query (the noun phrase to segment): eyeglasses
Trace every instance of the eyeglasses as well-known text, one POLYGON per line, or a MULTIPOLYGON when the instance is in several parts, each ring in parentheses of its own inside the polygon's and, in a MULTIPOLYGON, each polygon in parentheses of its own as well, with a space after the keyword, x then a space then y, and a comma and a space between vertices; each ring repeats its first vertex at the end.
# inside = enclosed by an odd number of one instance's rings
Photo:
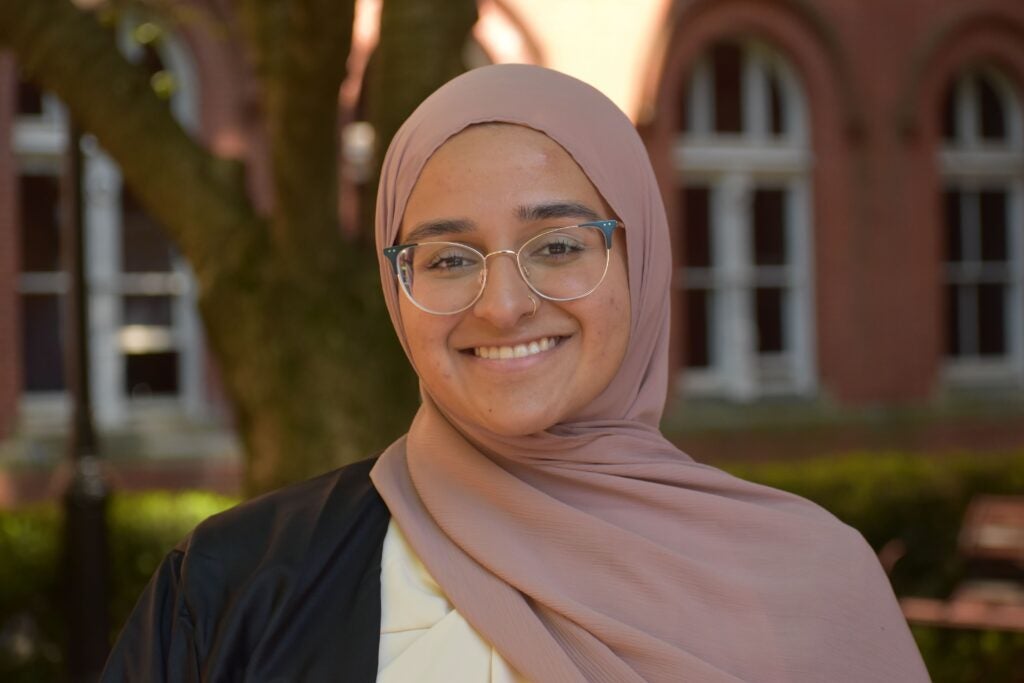
POLYGON ((391 261, 396 277, 410 302, 426 312, 441 315, 457 314, 471 307, 482 295, 487 279, 487 258, 501 254, 514 255, 519 272, 530 289, 542 298, 554 301, 570 301, 584 297, 596 290, 606 275, 610 258, 613 231, 622 224, 615 220, 603 220, 547 230, 531 238, 515 251, 507 249, 484 254, 475 248, 456 242, 427 242, 397 245, 383 249, 384 255, 391 261))

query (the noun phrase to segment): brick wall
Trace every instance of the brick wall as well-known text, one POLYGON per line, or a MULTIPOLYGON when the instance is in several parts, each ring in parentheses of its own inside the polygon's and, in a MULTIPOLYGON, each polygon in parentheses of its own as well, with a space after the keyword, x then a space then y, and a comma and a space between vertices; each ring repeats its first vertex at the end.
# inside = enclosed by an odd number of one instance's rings
MULTIPOLYGON (((934 397, 939 389, 943 355, 941 179, 938 172, 939 120, 944 87, 963 67, 979 62, 995 63, 1016 84, 1018 95, 1024 95, 1024 4, 1016 0, 994 0, 966 3, 955 0, 908 0, 896 4, 885 0, 815 0, 805 3, 769 3, 752 0, 709 0, 676 4, 665 24, 664 57, 650 69, 656 76, 646 108, 653 113, 644 132, 663 187, 671 189, 677 183, 669 154, 690 68, 710 44, 721 39, 757 37, 786 56, 802 81, 809 118, 813 162, 813 276, 817 370, 823 394, 847 405, 878 403, 919 403, 934 397)), ((679 225, 678 191, 665 192, 671 225, 679 225)), ((681 300, 674 314, 683 320, 681 300)))

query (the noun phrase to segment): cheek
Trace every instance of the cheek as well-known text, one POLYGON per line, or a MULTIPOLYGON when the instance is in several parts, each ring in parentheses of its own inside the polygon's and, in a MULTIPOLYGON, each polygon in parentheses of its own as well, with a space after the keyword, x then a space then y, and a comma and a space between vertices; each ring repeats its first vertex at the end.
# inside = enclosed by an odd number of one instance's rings
POLYGON ((451 325, 445 317, 427 314, 403 300, 400 306, 404 329, 415 371, 422 376, 448 376, 450 372, 446 362, 447 340, 451 325))
POLYGON ((614 270, 609 273, 610 280, 609 295, 607 303, 607 328, 609 352, 617 355, 620 361, 628 344, 631 325, 631 307, 627 277, 624 264, 620 262, 612 265, 614 270))
POLYGON ((612 317, 607 332, 606 346, 609 363, 617 368, 623 359, 628 345, 630 333, 630 305, 628 295, 618 297, 609 305, 609 311, 612 317))
POLYGON ((624 269, 616 269, 609 272, 606 281, 602 284, 603 296, 594 296, 593 301, 587 301, 588 307, 587 311, 579 311, 585 332, 589 332, 588 344, 589 348, 586 366, 592 368, 589 373, 590 382, 594 384, 606 385, 615 374, 625 354, 630 334, 630 303, 628 287, 626 283, 624 269), (600 368, 599 372, 593 372, 593 368, 600 368))

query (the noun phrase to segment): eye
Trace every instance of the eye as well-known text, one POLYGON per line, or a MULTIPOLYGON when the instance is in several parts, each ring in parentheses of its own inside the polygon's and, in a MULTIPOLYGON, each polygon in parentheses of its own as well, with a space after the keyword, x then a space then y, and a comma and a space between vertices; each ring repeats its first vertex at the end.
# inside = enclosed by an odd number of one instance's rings
POLYGON ((545 235, 529 244, 527 254, 529 259, 551 262, 572 259, 586 250, 586 245, 581 241, 567 234, 561 233, 553 233, 545 235))
POLYGON ((478 259, 469 251, 455 247, 446 247, 434 251, 424 260, 423 267, 426 271, 439 274, 447 274, 468 270, 476 267, 478 259))

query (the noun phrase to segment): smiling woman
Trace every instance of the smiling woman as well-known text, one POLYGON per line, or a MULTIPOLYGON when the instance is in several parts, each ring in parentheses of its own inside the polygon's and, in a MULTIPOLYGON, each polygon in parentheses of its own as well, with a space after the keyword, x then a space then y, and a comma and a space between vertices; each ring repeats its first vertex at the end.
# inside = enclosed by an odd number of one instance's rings
POLYGON ((374 458, 244 504, 203 523, 166 559, 118 642, 105 675, 106 680, 308 680, 460 682, 565 681, 927 682, 927 674, 879 562, 859 534, 810 502, 697 464, 657 430, 667 389, 671 252, 662 201, 645 150, 629 120, 604 96, 579 81, 543 68, 507 65, 481 68, 455 79, 428 98, 399 130, 383 163, 376 227, 383 292, 397 333, 421 382, 422 405, 406 434, 374 458))

